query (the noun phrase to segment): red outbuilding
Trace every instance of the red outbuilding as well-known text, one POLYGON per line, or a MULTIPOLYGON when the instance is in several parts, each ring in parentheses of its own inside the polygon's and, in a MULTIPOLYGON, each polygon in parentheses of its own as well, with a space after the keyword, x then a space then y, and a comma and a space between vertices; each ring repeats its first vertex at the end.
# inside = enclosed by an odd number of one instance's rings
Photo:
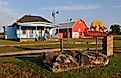
POLYGON ((84 33, 89 31, 89 28, 88 28, 83 20, 80 19, 73 22, 70 22, 58 24, 61 26, 57 29, 57 33, 59 33, 63 34, 63 38, 88 38, 90 37, 84 36, 84 33))

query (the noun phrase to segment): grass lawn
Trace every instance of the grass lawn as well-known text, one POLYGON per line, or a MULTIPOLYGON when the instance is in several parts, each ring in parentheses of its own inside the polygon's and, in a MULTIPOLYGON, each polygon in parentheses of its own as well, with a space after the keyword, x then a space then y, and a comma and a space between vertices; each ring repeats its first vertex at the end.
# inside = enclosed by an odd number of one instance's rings
POLYGON ((17 76, 27 78, 31 77, 36 78, 120 78, 121 76, 121 61, 120 63, 121 57, 121 53, 115 53, 114 56, 110 57, 110 60, 109 65, 108 65, 104 67, 88 68, 82 68, 75 70, 68 71, 59 73, 53 73, 47 69, 47 68, 43 66, 42 59, 43 61, 42 55, 30 56, 31 55, 26 56, 12 57, 6 57, 0 58, 0 67, 1 67, 0 70, 2 70, 3 72, 0 71, 0 77, 10 77, 8 78, 19 77, 17 76), (3 65, 4 63, 4 69, 1 65, 3 65))
MULTIPOLYGON (((43 54, 39 55, 27 55, 23 56, 9 57, 0 57, 0 78, 121 78, 121 52, 120 54, 121 50, 120 47, 121 47, 120 43, 121 41, 119 40, 114 40, 114 52, 117 52, 113 54, 115 55, 108 58, 110 59, 109 64, 110 65, 108 65, 104 67, 86 68, 82 68, 75 70, 68 71, 59 73, 53 73, 50 71, 45 67, 44 66, 42 62, 43 60, 43 54), (117 47, 119 48, 116 48, 117 47)), ((57 48, 60 46, 58 45, 43 45, 29 46, 25 45, 27 46, 13 47, 2 47, 0 48, 0 52, 9 52, 16 51, 31 50, 49 48, 57 48)), ((0 40, 0 44, 35 44, 38 42, 18 42, 12 41, 6 40, 8 41, 2 40, 4 41, 0 40)), ((66 48, 89 47, 95 47, 95 45, 88 45, 90 46, 84 45, 67 45, 63 46, 66 48)), ((80 42, 84 40, 80 39, 72 39, 68 40, 64 39, 64 41, 69 41, 74 42, 78 41, 80 42)), ((90 39, 84 41, 94 41, 95 39, 92 40, 90 39)), ((41 41, 40 43, 42 43, 41 41)))

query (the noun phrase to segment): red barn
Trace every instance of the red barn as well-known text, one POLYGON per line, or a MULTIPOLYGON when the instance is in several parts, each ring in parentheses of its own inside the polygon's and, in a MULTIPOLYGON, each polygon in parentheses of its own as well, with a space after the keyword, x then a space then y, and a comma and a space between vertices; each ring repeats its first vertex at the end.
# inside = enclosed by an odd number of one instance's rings
POLYGON ((57 33, 58 32, 63 34, 63 38, 87 38, 84 36, 84 32, 87 32, 89 29, 86 25, 84 21, 80 19, 81 20, 78 20, 74 22, 63 23, 59 24, 61 26, 57 29, 57 33))

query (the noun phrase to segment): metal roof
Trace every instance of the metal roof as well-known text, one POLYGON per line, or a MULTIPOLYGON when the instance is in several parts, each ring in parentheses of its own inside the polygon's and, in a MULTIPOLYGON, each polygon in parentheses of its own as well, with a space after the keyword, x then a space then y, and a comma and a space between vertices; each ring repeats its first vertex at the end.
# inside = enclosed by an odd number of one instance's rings
POLYGON ((66 23, 62 23, 58 25, 60 25, 59 28, 60 29, 72 28, 75 22, 70 22, 66 23))

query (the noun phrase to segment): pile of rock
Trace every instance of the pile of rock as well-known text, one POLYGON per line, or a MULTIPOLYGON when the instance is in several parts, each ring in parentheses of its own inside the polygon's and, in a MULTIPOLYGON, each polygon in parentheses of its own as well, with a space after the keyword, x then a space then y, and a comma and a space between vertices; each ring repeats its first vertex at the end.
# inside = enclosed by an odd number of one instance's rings
POLYGON ((78 52, 68 53, 70 54, 66 53, 55 53, 57 54, 53 53, 45 53, 45 57, 43 58, 45 58, 44 63, 47 67, 47 64, 53 72, 58 72, 70 70, 75 69, 82 67, 94 67, 98 65, 104 66, 108 64, 109 60, 106 55, 100 53, 86 52, 82 52, 76 51, 78 52))

